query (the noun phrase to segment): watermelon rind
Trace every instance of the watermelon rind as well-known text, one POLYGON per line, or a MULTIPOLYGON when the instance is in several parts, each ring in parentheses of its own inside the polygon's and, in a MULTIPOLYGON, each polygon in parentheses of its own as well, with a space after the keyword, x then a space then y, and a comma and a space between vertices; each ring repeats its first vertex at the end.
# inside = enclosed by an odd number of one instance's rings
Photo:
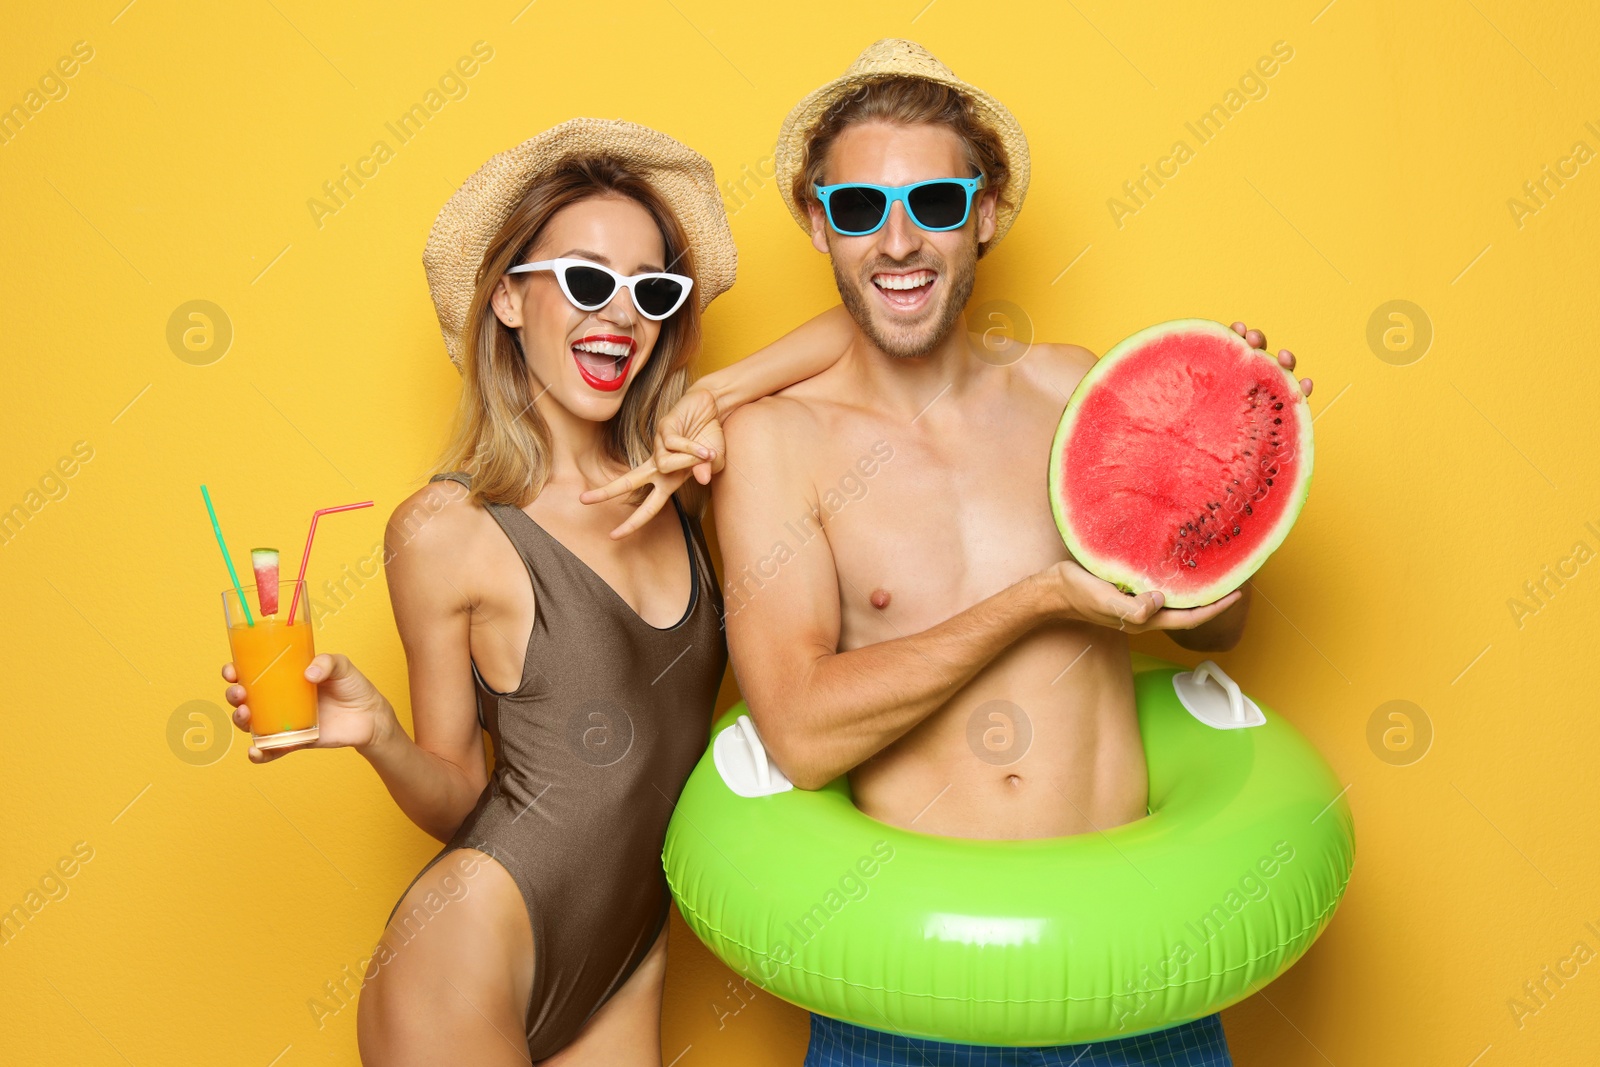
POLYGON ((1177 595, 1163 590, 1165 607, 1180 608, 1201 606, 1215 601, 1245 583, 1284 541, 1308 498, 1313 468, 1313 446, 1309 406, 1296 378, 1278 363, 1275 355, 1251 347, 1245 339, 1221 322, 1200 318, 1175 319, 1148 327, 1116 344, 1087 371, 1070 396, 1052 442, 1048 471, 1048 491, 1054 522, 1068 550, 1082 567, 1128 594, 1136 595, 1160 587, 1150 576, 1123 561, 1094 553, 1076 536, 1061 493, 1063 451, 1076 426, 1086 397, 1121 361, 1166 334, 1204 332, 1226 339, 1232 347, 1266 361, 1283 377, 1289 395, 1297 404, 1308 405, 1294 424, 1300 429, 1296 452, 1301 458, 1299 483, 1290 488, 1290 503, 1273 527, 1265 531, 1256 550, 1208 586, 1177 595))

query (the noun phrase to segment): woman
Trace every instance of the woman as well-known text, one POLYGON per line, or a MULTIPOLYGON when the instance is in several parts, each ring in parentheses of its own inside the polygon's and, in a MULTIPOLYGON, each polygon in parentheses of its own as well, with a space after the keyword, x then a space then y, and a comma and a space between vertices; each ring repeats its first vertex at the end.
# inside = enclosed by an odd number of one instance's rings
MULTIPOLYGON (((660 1063, 659 1020, 669 898, 658 857, 674 802, 702 749, 725 662, 719 591, 691 496, 721 463, 719 415, 818 371, 843 348, 848 319, 831 311, 779 344, 685 389, 703 307, 734 282, 735 252, 709 164, 673 139, 629 122, 574 119, 488 161, 452 198, 436 221, 424 260, 447 347, 465 377, 458 425, 439 474, 397 509, 387 528, 385 561, 396 621, 407 657, 415 738, 408 737, 388 702, 342 655, 319 655, 305 673, 319 688, 319 748, 353 747, 368 759, 408 818, 446 844, 398 901, 366 977, 357 1020, 361 1056, 370 1064, 660 1063), (486 774, 482 729, 494 742, 494 772, 486 774)), ((236 683, 226 691, 238 728, 249 730, 248 694, 236 683)), ((281 755, 250 748, 252 762, 281 755)))

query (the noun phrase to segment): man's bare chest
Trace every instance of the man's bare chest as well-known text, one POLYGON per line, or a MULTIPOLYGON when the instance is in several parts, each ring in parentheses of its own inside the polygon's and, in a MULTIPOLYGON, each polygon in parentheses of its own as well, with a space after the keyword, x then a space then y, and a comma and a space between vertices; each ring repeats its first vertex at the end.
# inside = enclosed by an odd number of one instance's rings
POLYGON ((910 633, 932 626, 1018 581, 1068 557, 1052 520, 1046 487, 1050 427, 1015 426, 961 442, 879 426, 875 441, 842 435, 818 457, 816 485, 821 521, 838 576, 847 632, 852 615, 863 613, 910 633), (857 451, 873 458, 865 467, 852 461, 857 451), (852 476, 828 477, 834 468, 850 471, 852 476))

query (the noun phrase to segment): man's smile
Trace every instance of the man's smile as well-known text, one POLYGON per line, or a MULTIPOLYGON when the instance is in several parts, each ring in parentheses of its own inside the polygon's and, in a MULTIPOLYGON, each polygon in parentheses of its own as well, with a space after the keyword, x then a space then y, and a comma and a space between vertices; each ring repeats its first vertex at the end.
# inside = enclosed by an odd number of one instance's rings
POLYGON ((886 306, 897 312, 910 312, 918 310, 927 303, 939 277, 937 272, 926 268, 907 271, 879 271, 871 276, 872 285, 886 306))

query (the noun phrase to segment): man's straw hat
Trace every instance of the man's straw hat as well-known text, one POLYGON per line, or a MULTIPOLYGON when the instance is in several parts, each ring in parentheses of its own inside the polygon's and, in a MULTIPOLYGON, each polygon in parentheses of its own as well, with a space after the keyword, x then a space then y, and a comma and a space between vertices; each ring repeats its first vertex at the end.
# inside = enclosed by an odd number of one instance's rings
POLYGON ((614 156, 650 183, 670 207, 689 239, 697 275, 694 291, 701 310, 735 283, 737 254, 710 162, 673 138, 642 125, 618 119, 573 118, 490 158, 451 196, 438 215, 426 243, 423 262, 444 340, 452 362, 460 371, 465 348, 463 334, 479 268, 491 239, 536 180, 570 159, 602 155, 614 156))
POLYGON ((949 86, 970 99, 981 122, 998 133, 1012 174, 1007 194, 1012 206, 998 206, 996 231, 988 246, 996 245, 1010 228, 1026 194, 1030 175, 1029 151, 1021 126, 1009 110, 985 92, 963 81, 919 44, 905 39, 881 39, 864 50, 842 76, 809 93, 788 115, 781 128, 775 153, 776 179, 783 199, 799 226, 809 234, 812 226, 805 206, 793 198, 792 183, 803 164, 806 143, 815 125, 835 103, 866 83, 895 76, 918 78, 949 86))

